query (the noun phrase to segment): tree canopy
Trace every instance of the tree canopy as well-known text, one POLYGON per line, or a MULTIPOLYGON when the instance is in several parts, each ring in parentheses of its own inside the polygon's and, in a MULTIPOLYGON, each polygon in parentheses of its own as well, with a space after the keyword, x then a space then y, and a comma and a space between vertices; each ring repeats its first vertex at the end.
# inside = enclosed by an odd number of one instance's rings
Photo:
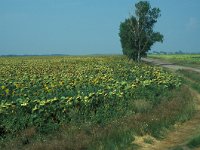
POLYGON ((128 56, 130 60, 131 59, 137 60, 138 62, 140 61, 142 56, 146 56, 147 52, 151 49, 152 45, 156 42, 163 42, 163 35, 158 32, 153 31, 154 26, 157 21, 158 17, 160 17, 161 16, 159 8, 151 8, 151 6, 149 2, 145 1, 141 1, 135 4, 135 17, 134 15, 130 15, 130 17, 120 24, 120 31, 119 33, 123 54, 128 56))

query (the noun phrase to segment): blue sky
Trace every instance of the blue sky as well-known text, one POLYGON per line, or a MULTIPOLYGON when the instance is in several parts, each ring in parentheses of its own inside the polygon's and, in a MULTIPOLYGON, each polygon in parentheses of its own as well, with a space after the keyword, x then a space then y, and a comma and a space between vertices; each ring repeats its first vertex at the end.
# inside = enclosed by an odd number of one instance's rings
MULTIPOLYGON (((11 54, 70 54, 74 55, 87 54, 117 54, 121 53, 121 47, 119 37, 118 35, 120 22, 124 21, 125 18, 129 17, 129 13, 134 13, 134 4, 139 0, 0 0, 0 55, 11 54)), ((161 16, 156 25, 155 30, 161 32, 164 36, 164 41, 162 44, 158 43, 153 46, 151 50, 162 51, 178 51, 180 50, 186 52, 200 52, 200 0, 150 0, 151 6, 154 7, 159 7, 161 10, 161 16)))

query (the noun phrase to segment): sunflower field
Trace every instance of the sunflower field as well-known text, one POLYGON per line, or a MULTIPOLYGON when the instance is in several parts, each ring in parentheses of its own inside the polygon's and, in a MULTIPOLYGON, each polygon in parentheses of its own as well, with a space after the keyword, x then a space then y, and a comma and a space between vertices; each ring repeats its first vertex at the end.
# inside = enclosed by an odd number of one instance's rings
POLYGON ((152 104, 152 107, 159 103, 159 95, 161 95, 163 91, 170 90, 178 87, 182 84, 180 78, 158 67, 155 67, 144 64, 136 64, 132 62, 128 62, 126 58, 122 56, 79 56, 54 56, 48 57, 37 56, 33 57, 0 57, 0 137, 10 133, 15 133, 28 127, 34 126, 40 131, 44 132, 55 129, 64 124, 71 122, 90 122, 99 123, 106 122, 110 118, 123 116, 128 113, 137 113, 137 109, 132 104, 133 101, 141 100, 148 101, 152 104))

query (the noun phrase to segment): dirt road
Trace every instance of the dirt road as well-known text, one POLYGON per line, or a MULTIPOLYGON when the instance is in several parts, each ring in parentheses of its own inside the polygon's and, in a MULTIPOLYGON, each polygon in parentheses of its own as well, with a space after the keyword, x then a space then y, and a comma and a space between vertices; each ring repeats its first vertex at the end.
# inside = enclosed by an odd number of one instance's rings
POLYGON ((159 59, 149 58, 142 58, 142 62, 143 61, 156 65, 160 66, 174 70, 184 69, 189 70, 195 71, 200 73, 200 69, 189 67, 177 65, 173 63, 165 61, 159 59))
MULTIPOLYGON (((183 150, 188 150, 188 147, 184 147, 184 146, 188 141, 192 137, 200 134, 200 94, 195 91, 192 90, 192 92, 194 96, 196 105, 196 109, 197 113, 195 113, 194 117, 190 120, 186 122, 181 124, 175 125, 173 130, 169 130, 167 134, 165 139, 161 140, 157 140, 153 138, 153 143, 151 144, 145 143, 144 140, 148 136, 140 137, 136 137, 135 143, 141 146, 141 150, 168 150, 173 149, 173 147, 179 146, 183 146, 182 149, 183 150)), ((198 72, 200 72, 200 70, 195 68, 181 66, 173 64, 168 62, 164 62, 161 60, 154 59, 148 58, 149 59, 143 58, 142 60, 146 62, 152 63, 152 64, 168 68, 174 70, 174 71, 180 69, 187 69, 192 70, 198 72)))

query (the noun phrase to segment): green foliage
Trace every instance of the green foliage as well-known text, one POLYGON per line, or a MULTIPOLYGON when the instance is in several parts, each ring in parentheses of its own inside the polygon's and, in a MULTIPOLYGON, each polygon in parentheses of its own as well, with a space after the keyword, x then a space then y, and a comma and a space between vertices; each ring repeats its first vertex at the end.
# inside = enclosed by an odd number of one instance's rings
POLYGON ((166 54, 168 55, 164 54, 150 54, 149 57, 161 59, 164 59, 168 61, 173 62, 180 65, 184 65, 194 67, 200 68, 200 54, 166 54))
POLYGON ((195 148, 200 147, 200 135, 199 135, 195 137, 190 140, 187 145, 189 148, 195 148))
POLYGON ((179 78, 165 71, 161 68, 149 66, 144 64, 133 64, 128 62, 122 57, 114 57, 31 57, 1 58, 0 62, 2 65, 0 69, 0 129, 1 136, 8 134, 15 134, 20 131, 30 127, 35 127, 38 132, 46 133, 57 130, 61 125, 69 123, 81 123, 88 122, 100 124, 104 124, 115 118, 120 117, 128 113, 146 112, 154 106, 160 103, 159 96, 163 95, 164 91, 173 89, 180 86, 181 82, 179 78), (142 98, 142 104, 133 103, 134 101, 142 98))
POLYGON ((152 138, 150 137, 146 137, 145 139, 144 137, 144 142, 149 144, 153 144, 154 142, 152 138))
POLYGON ((112 130, 108 132, 107 136, 100 138, 89 147, 89 149, 93 150, 94 149, 101 150, 108 149, 112 150, 119 149, 128 149, 126 148, 136 149, 137 147, 137 145, 133 144, 134 138, 134 133, 129 130, 118 128, 119 129, 115 128, 114 129, 110 129, 112 130))
POLYGON ((200 77, 199 79, 200 73, 190 70, 182 69, 178 71, 178 72, 182 74, 186 77, 189 78, 194 81, 200 83, 200 77))
POLYGON ((191 86, 191 87, 199 92, 200 92, 200 77, 199 79, 200 73, 194 71, 188 70, 181 69, 183 70, 178 70, 178 74, 179 73, 185 77, 189 79, 190 80, 184 80, 185 83, 191 86))
POLYGON ((148 51, 155 42, 162 42, 163 40, 163 35, 162 35, 158 32, 154 32, 153 29, 154 25, 157 21, 157 19, 160 15, 160 9, 158 8, 151 8, 150 3, 146 1, 141 1, 135 4, 136 9, 135 12, 135 16, 131 16, 123 22, 120 25, 120 30, 119 34, 121 42, 123 53, 123 54, 128 56, 129 59, 140 61, 141 57, 146 55, 148 51))
MULTIPOLYGON (((155 97, 158 102, 153 108, 147 111, 136 113, 131 112, 131 103, 134 103, 134 100, 129 100, 130 106, 125 108, 123 116, 112 118, 106 123, 102 124, 94 124, 90 122, 80 122, 80 124, 65 124, 66 127, 61 128, 56 132, 52 133, 52 130, 49 130, 48 135, 42 135, 38 132, 36 137, 32 137, 35 135, 34 130, 28 129, 22 137, 21 136, 14 139, 20 142, 16 143, 13 143, 13 139, 6 139, 0 140, 0 149, 13 149, 13 144, 16 149, 57 149, 134 149, 141 148, 134 143, 134 135, 153 135, 157 137, 163 134, 161 132, 181 119, 182 118, 188 119, 193 115, 189 116, 187 115, 194 111, 188 108, 192 105, 192 97, 187 87, 181 86, 182 87, 175 89, 177 90, 170 91, 166 89, 162 91, 158 97, 155 97), (24 145, 28 140, 29 144, 24 145)), ((144 142, 150 143, 153 141, 147 138, 144 142)), ((154 95, 153 90, 151 95, 154 95)))

